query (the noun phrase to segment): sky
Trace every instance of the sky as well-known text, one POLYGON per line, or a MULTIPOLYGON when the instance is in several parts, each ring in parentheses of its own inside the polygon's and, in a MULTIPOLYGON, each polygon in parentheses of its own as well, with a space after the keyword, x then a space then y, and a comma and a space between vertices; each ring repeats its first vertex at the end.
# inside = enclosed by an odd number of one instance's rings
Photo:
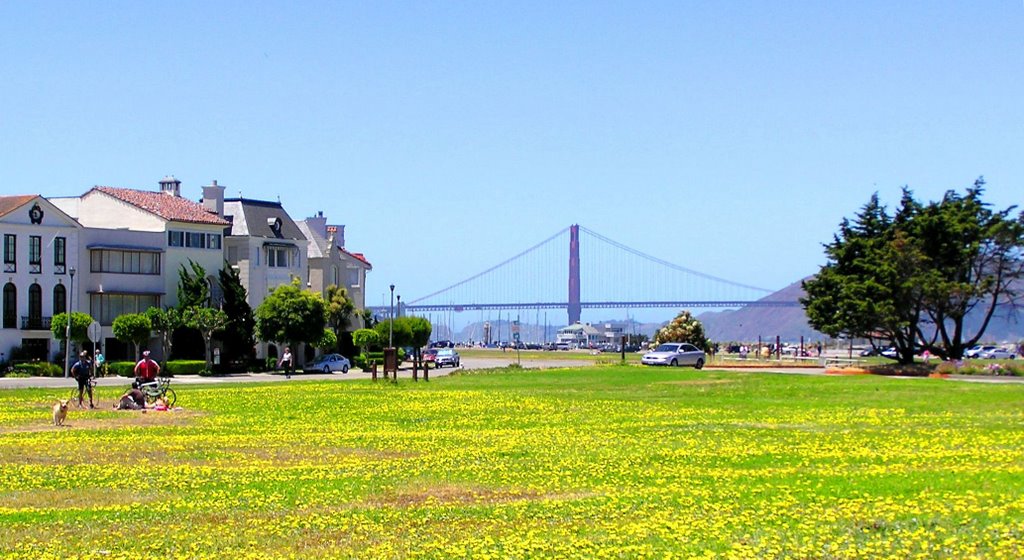
POLYGON ((166 174, 182 180, 182 196, 199 199, 202 185, 216 179, 231 196, 280 201, 297 221, 323 210, 331 223, 346 224, 347 249, 364 253, 374 266, 367 282, 368 304, 378 304, 391 283, 406 302, 470 277, 575 223, 655 257, 714 276, 775 289, 812 274, 825 262, 821 245, 876 192, 892 206, 906 185, 922 200, 934 200, 985 176, 988 201, 1000 209, 1021 202, 1024 185, 1024 3, 1017 1, 535 2, 66 2, 6 0, 0 3, 0 194, 80 195, 96 184, 153 190, 166 174))

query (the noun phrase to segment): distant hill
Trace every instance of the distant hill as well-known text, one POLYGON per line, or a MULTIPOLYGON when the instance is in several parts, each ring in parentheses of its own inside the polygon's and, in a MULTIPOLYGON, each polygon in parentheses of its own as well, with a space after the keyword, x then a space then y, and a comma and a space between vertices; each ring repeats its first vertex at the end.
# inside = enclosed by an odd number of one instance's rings
MULTIPOLYGON (((829 338, 809 326, 803 307, 745 307, 737 310, 704 313, 698 316, 704 325, 707 335, 714 341, 756 341, 759 336, 764 340, 774 340, 777 335, 784 341, 797 342, 802 335, 806 342, 829 338)), ((1024 338, 1024 314, 1021 309, 1016 309, 1009 305, 1000 306, 985 332, 984 341, 997 343, 1018 341, 1024 338)), ((761 301, 795 301, 806 295, 801 285, 801 280, 761 299, 761 301)), ((965 323, 967 332, 976 332, 983 318, 980 313, 972 313, 965 323)))

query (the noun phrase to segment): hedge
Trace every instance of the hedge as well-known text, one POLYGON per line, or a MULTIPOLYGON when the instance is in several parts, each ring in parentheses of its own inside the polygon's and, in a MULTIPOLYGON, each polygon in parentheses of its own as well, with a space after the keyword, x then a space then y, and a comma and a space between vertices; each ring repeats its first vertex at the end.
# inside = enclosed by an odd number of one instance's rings
POLYGON ((63 365, 60 365, 47 362, 27 362, 14 365, 12 373, 21 376, 44 377, 64 377, 63 365))
MULTIPOLYGON (((168 376, 194 374, 199 374, 205 371, 206 365, 204 360, 172 360, 167 362, 165 366, 161 371, 161 376, 168 376)), ((135 377, 134 369, 137 362, 121 361, 107 363, 108 373, 124 377, 135 377)))

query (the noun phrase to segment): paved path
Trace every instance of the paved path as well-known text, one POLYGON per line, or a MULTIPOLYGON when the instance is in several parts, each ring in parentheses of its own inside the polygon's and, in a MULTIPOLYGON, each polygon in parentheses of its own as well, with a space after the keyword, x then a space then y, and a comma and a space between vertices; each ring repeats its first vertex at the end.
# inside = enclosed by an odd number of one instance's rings
MULTIPOLYGON (((372 373, 351 369, 347 374, 302 373, 294 375, 290 380, 281 374, 255 373, 236 374, 214 377, 206 377, 195 375, 180 375, 173 378, 172 385, 211 384, 261 382, 279 382, 309 380, 332 380, 371 379, 372 373)), ((69 378, 32 377, 28 378, 0 378, 0 389, 35 388, 52 388, 69 389, 76 386, 76 382, 69 378)), ((810 368, 758 368, 729 367, 722 370, 749 373, 765 373, 803 375, 825 375, 825 369, 816 367, 810 368)), ((522 359, 522 367, 532 369, 584 367, 591 364, 585 361, 568 359, 522 359)), ((462 358, 462 368, 468 370, 501 368, 517 362, 514 355, 508 357, 492 358, 462 358)), ((1015 377, 963 376, 950 376, 950 380, 986 383, 1024 384, 1024 378, 1015 377)), ((117 377, 106 377, 96 380, 99 386, 129 387, 132 378, 117 377)), ((430 369, 430 377, 447 376, 453 369, 430 369)), ((403 367, 399 372, 399 379, 411 379, 412 369, 403 367)), ((923 379, 919 377, 894 377, 900 379, 923 379)), ((713 371, 716 366, 708 366, 713 371)))

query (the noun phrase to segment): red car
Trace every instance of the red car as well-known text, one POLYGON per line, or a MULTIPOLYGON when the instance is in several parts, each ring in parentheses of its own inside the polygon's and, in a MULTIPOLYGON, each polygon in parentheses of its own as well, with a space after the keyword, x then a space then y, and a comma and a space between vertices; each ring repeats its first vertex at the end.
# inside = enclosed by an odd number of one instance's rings
POLYGON ((434 363, 436 359, 437 355, 437 349, 428 349, 422 351, 421 355, 423 363, 434 363))

